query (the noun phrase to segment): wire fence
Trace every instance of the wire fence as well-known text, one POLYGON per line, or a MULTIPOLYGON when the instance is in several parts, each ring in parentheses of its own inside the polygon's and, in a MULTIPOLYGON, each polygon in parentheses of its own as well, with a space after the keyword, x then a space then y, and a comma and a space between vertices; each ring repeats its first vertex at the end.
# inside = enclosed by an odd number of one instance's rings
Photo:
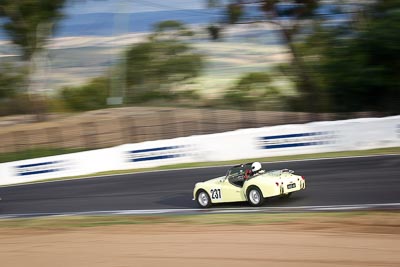
POLYGON ((121 114, 106 118, 94 115, 80 120, 58 121, 47 122, 42 125, 33 123, 18 127, 18 131, 10 127, 2 127, 0 134, 0 153, 4 153, 28 150, 39 148, 59 148, 92 149, 109 147, 127 143, 136 143, 146 141, 156 140, 195 135, 207 134, 223 132, 246 128, 254 128, 277 125, 305 123, 316 120, 334 120, 347 118, 376 117, 380 114, 368 113, 338 114, 317 114, 285 112, 250 111, 203 109, 165 109, 139 114, 133 113, 121 114))

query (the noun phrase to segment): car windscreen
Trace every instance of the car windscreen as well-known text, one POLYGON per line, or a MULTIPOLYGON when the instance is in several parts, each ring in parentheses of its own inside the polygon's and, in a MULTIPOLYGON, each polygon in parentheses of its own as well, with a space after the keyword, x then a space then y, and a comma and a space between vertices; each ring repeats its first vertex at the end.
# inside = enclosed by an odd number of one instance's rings
POLYGON ((232 167, 232 168, 228 170, 227 177, 229 178, 233 178, 238 177, 238 176, 243 174, 243 168, 242 166, 238 166, 236 167, 232 167))

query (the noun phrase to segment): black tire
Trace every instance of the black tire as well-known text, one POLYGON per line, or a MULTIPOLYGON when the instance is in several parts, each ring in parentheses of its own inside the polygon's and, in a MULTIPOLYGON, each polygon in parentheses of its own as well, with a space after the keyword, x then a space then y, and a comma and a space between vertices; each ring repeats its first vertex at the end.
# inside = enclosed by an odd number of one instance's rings
POLYGON ((263 204, 264 200, 264 198, 261 191, 258 187, 255 186, 251 186, 251 187, 247 189, 247 199, 250 205, 253 206, 260 206, 263 204))
POLYGON ((212 203, 211 204, 211 199, 208 194, 205 190, 201 189, 202 190, 198 190, 198 192, 196 194, 196 200, 198 204, 201 208, 207 208, 211 207, 212 203))

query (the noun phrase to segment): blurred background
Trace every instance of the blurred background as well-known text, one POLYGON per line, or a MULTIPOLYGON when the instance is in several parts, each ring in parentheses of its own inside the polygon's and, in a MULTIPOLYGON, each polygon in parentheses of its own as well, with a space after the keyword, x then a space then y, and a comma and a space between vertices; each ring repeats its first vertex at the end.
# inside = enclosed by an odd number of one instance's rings
POLYGON ((113 146, 119 144, 228 131, 236 129, 324 120, 333 120, 364 117, 382 117, 400 113, 400 0, 279 1, 275 0, 172 0, 163 2, 152 0, 18 0, 0 0, 0 162, 113 146))

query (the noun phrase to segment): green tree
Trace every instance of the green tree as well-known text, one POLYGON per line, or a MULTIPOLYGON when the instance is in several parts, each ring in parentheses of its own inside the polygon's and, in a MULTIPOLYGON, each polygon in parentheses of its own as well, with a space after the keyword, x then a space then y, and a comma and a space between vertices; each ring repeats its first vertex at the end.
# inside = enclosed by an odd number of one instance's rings
MULTIPOLYGON (((317 95, 318 89, 306 67, 299 52, 296 47, 294 38, 301 28, 301 25, 313 16, 314 12, 318 6, 318 0, 297 0, 292 2, 292 7, 290 10, 291 22, 287 23, 279 19, 279 3, 285 4, 289 2, 282 0, 235 0, 229 2, 225 7, 227 18, 220 25, 221 30, 228 24, 268 23, 276 26, 281 32, 283 39, 289 50, 292 56, 293 69, 296 73, 298 90, 302 97, 308 102, 307 111, 318 111, 318 106, 315 104, 318 102, 317 95), (246 7, 250 5, 258 5, 260 9, 264 12, 264 18, 254 17, 248 16, 245 11, 246 7)), ((210 0, 206 1, 209 7, 224 6, 223 1, 210 0)), ((213 41, 222 34, 211 35, 213 41)))
POLYGON ((69 109, 77 111, 83 111, 99 109, 107 107, 107 98, 109 94, 109 80, 103 77, 99 77, 92 80, 87 84, 82 86, 70 87, 66 87, 61 90, 61 98, 69 109))
POLYGON ((62 17, 61 10, 66 0, 14 0, 0 0, 0 17, 6 18, 3 27, 10 37, 12 42, 20 47, 22 51, 22 58, 26 60, 30 59, 34 53, 42 49, 50 32, 48 29, 62 17))
POLYGON ((225 93, 224 98, 228 103, 237 107, 248 109, 252 109, 261 108, 270 110, 274 110, 282 106, 281 99, 279 91, 273 86, 271 77, 267 74, 263 72, 252 72, 254 73, 249 73, 240 78, 238 82, 225 93))
POLYGON ((156 30, 147 41, 133 45, 125 52, 125 66, 121 66, 122 71, 126 71, 127 91, 128 102, 141 102, 153 97, 171 97, 174 93, 173 89, 192 80, 200 74, 203 66, 203 56, 195 51, 189 43, 183 39, 189 34, 185 26, 179 22, 168 21, 155 25, 156 30))
POLYGON ((36 97, 30 97, 25 93, 25 89, 27 77, 27 73, 26 69, 22 67, 17 64, 6 63, 2 63, 0 66, 0 115, 21 114, 27 114, 32 112, 34 107, 40 111, 44 110, 47 106, 44 100, 36 97))
POLYGON ((4 19, 2 26, 12 42, 20 48, 22 61, 25 61, 26 65, 30 64, 29 70, 26 74, 26 82, 24 86, 27 93, 23 98, 24 106, 30 106, 29 112, 35 113, 38 121, 45 119, 43 115, 47 108, 45 97, 38 95, 33 96, 29 90, 29 78, 35 71, 35 64, 34 55, 42 50, 51 34, 54 26, 62 16, 61 10, 67 0, 0 0, 0 18, 4 19))
POLYGON ((9 99, 13 97, 20 92, 23 87, 25 79, 25 74, 23 70, 24 69, 22 69, 10 64, 1 64, 0 67, 0 100, 4 100, 9 99))
POLYGON ((162 21, 154 25, 154 32, 152 36, 155 38, 159 38, 162 36, 167 36, 171 38, 178 38, 192 36, 194 35, 194 32, 189 29, 185 24, 179 21, 173 20, 165 20, 167 21, 162 21))
POLYGON ((341 112, 368 111, 383 111, 399 114, 400 108, 400 52, 400 2, 393 0, 379 1, 364 12, 362 21, 350 30, 343 31, 339 29, 332 30, 320 29, 307 39, 303 49, 306 61, 314 67, 322 88, 330 98, 332 111, 341 112))
POLYGON ((216 25, 212 24, 210 24, 207 28, 207 30, 212 40, 216 41, 220 39, 221 37, 221 28, 216 25))

